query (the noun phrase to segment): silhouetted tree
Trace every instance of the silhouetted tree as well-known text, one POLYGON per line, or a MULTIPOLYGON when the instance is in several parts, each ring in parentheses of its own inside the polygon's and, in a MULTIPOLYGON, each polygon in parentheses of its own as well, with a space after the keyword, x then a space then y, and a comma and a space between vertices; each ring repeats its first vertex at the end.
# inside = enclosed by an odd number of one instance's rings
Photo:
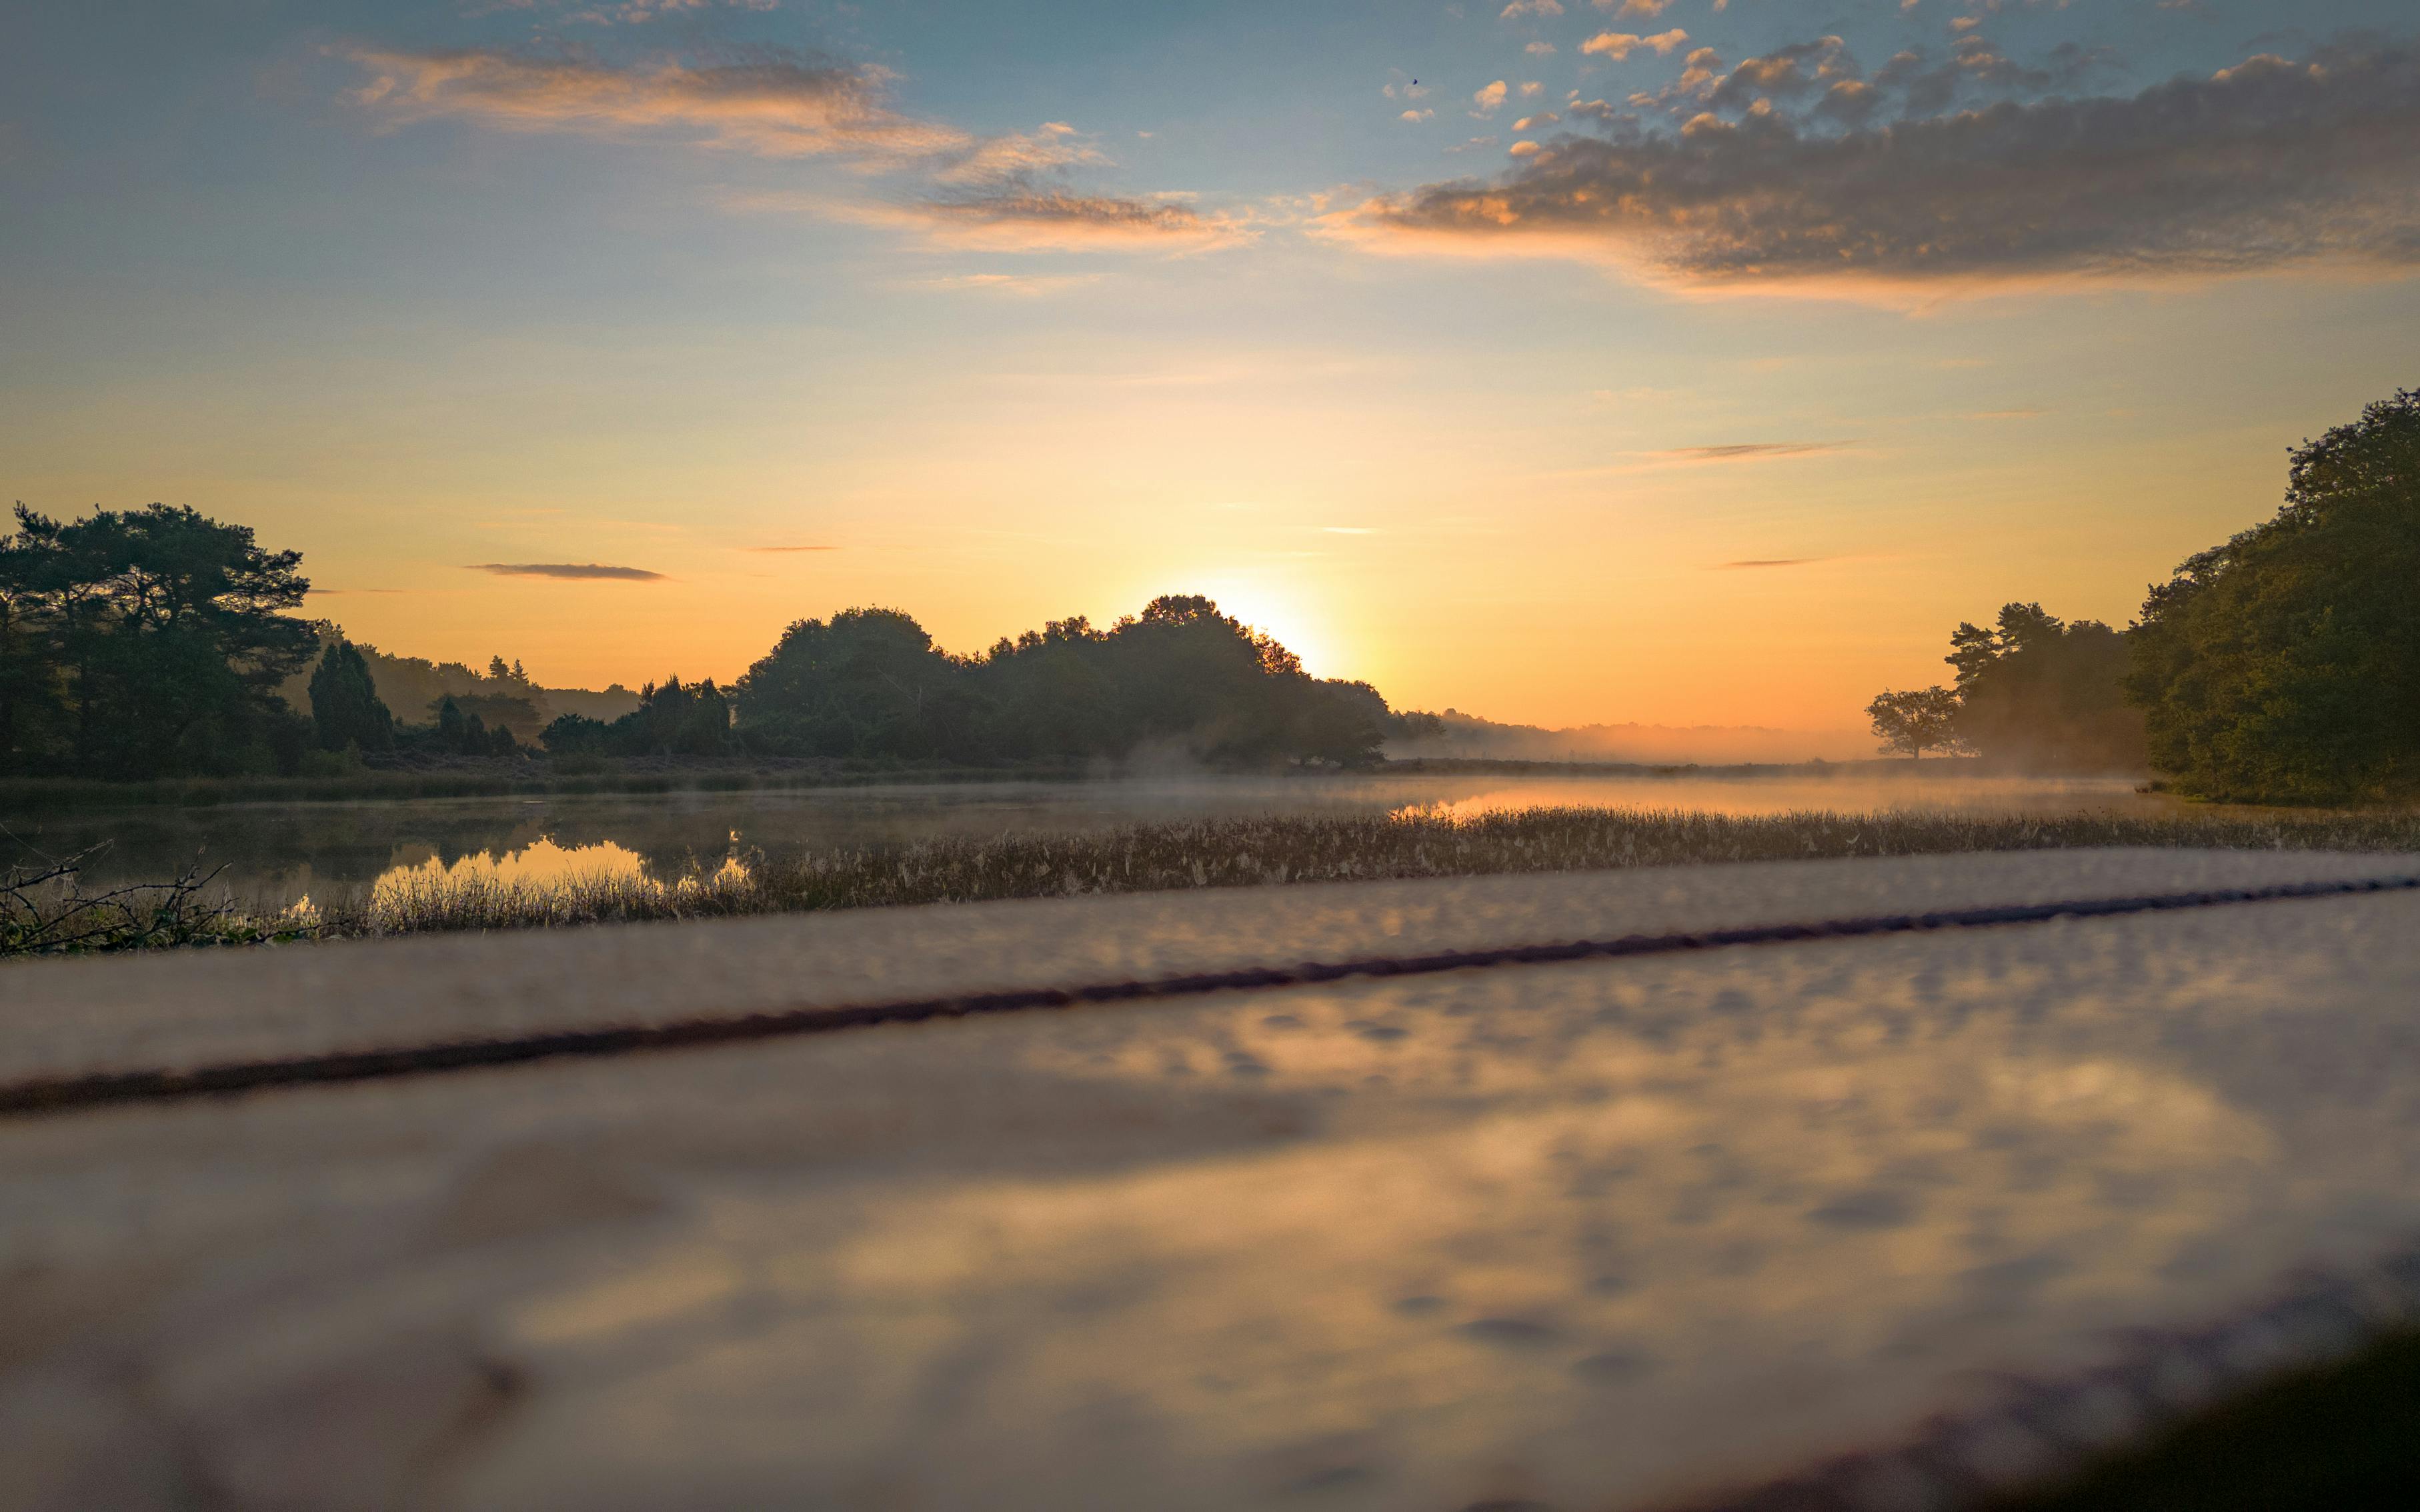
POLYGON ((1989 759, 2036 768, 2100 771, 2140 770, 2148 760, 2142 715, 2128 703, 2124 687, 2130 656, 2125 638, 2101 622, 2086 620, 2067 624, 2032 604, 2006 604, 1991 629, 1962 622, 1951 635, 1952 652, 1947 659, 1955 669, 1959 706, 1952 727, 1961 740, 1989 759))
POLYGON ((311 677, 307 693, 319 748, 339 752, 350 747, 364 752, 387 752, 395 748, 394 720, 390 710, 378 697, 365 661, 352 645, 340 638, 328 645, 311 677))
POLYGON ((1918 760, 1927 749, 1955 748, 1959 741, 1954 729, 1960 704, 1954 690, 1934 686, 1924 689, 1884 692, 1871 701, 1866 710, 1885 752, 1901 752, 1918 760))
POLYGON ((2214 797, 2311 801, 2410 795, 2420 791, 2420 391, 2403 391, 2292 452, 2286 502, 2273 518, 2184 561, 2168 582, 2151 587, 2133 637, 2134 658, 2128 689, 2147 711, 2151 762, 2189 791, 2214 797))
MULTIPOLYGON (((1166 595, 1104 631, 1078 615, 997 642, 982 656, 961 659, 944 656, 912 617, 889 609, 847 609, 826 621, 799 621, 735 686, 739 733, 752 747, 818 755, 976 761, 1040 757, 1121 757, 1154 744, 1216 763, 1369 762, 1396 727, 1383 699, 1367 685, 1311 678, 1284 645, 1224 614, 1206 596, 1166 595)), ((587 731, 566 727, 566 740, 585 739, 587 731)))
POLYGON ((734 749, 730 702, 711 679, 686 686, 675 677, 643 687, 638 709, 609 723, 578 715, 561 716, 547 726, 541 739, 553 754, 725 755, 734 749))
POLYGON ((317 643, 312 625, 289 615, 308 590, 295 551, 264 551, 249 528, 221 524, 190 509, 155 505, 62 522, 17 506, 16 526, 1 553, 0 627, 1 728, 15 764, 129 777, 262 769, 299 760, 308 727, 277 695, 277 687, 307 662, 317 643))
POLYGON ((789 625, 771 651, 734 683, 738 719, 746 732, 768 744, 812 755, 972 758, 980 755, 979 717, 965 685, 965 669, 936 649, 928 633, 910 616, 892 609, 843 609, 828 622, 803 619, 789 625))

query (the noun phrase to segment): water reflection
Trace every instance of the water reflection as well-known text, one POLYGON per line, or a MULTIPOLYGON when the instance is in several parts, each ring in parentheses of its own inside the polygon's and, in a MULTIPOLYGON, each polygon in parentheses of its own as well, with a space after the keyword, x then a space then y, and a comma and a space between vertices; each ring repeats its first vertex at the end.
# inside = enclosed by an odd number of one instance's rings
POLYGON ((326 897, 466 867, 532 883, 595 874, 674 877, 715 870, 753 849, 778 859, 816 849, 1038 831, 1072 832, 1146 822, 1280 814, 1371 815, 1419 810, 1462 817, 1489 810, 1579 805, 1761 815, 1807 809, 1861 811, 1887 809, 2040 814, 2171 811, 2174 800, 2136 793, 2127 779, 1952 779, 1917 772, 1878 777, 1867 772, 1831 778, 1583 777, 1516 779, 1420 776, 1103 780, 767 792, 232 806, 200 810, 136 809, 8 819, 21 851, 63 855, 106 841, 112 847, 90 874, 102 883, 160 879, 191 865, 226 868, 223 880, 246 901, 284 901, 305 893, 326 897))

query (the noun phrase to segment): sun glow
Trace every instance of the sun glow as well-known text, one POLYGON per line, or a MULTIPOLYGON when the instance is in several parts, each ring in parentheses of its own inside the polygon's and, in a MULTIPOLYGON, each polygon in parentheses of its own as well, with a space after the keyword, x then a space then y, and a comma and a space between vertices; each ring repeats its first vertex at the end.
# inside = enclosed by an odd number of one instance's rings
POLYGON ((1298 585, 1274 582, 1258 577, 1240 576, 1213 578, 1198 591, 1216 601, 1222 612, 1276 639, 1301 660, 1306 671, 1314 676, 1328 677, 1342 675, 1339 669, 1342 656, 1342 642, 1323 605, 1298 585))

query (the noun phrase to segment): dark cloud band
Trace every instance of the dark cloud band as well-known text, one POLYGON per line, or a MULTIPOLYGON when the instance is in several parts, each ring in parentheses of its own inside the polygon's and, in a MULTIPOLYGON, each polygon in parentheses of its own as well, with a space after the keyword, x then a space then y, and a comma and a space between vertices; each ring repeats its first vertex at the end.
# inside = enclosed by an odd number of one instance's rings
POLYGON ((584 563, 481 563, 472 565, 472 569, 501 576, 568 579, 593 579, 644 581, 665 580, 665 575, 648 570, 626 566, 584 563))

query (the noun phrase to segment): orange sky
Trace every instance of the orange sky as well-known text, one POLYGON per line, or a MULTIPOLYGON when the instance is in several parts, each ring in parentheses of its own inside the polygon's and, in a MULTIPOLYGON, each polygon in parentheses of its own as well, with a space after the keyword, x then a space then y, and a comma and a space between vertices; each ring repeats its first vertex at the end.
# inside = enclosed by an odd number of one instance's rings
MULTIPOLYGON (((807 8, 710 11, 687 34, 543 4, 488 21, 364 1, 331 8, 266 4, 222 28, 163 11, 150 44, 106 77, 21 75, 0 139, 0 191, 50 211, 0 255, 14 347, 0 440, 12 494, 52 513, 166 500, 255 525, 268 545, 303 548, 320 612, 383 650, 479 663, 499 652, 553 686, 738 673, 791 619, 868 603, 906 609, 956 652, 1069 613, 1108 621, 1162 592, 1202 592, 1291 644, 1315 672, 1370 679, 1401 707, 1457 707, 1504 720, 1853 728, 1874 690, 1942 681, 1947 630, 2014 597, 2123 624, 2155 577, 2275 507, 2287 447, 2408 382, 2420 291, 2367 227, 2412 225, 2420 158, 2369 144, 2323 199, 2281 177, 2216 254, 2189 142, 2136 143, 2146 181, 2113 187, 2082 166, 2054 214, 2086 254, 1988 226, 1943 266, 1890 250, 1900 215, 1992 213, 1954 200, 1974 111, 2055 114, 2090 94, 2112 132, 2169 117, 2152 93, 2185 88, 2275 141, 2280 162, 2332 131, 2420 116, 2420 76, 2397 42, 2262 64, 2206 18, 1851 4, 1845 39, 1689 0, 1663 8, 1690 43, 1596 45, 1597 12, 1345 23, 1248 4, 1209 22, 1137 16, 1061 45, 944 5, 848 20, 807 8), (1739 208, 1719 243, 1648 194, 1627 222, 1596 216, 1592 195, 1669 160, 1729 173, 1738 153, 1788 149, 1810 202, 1786 225, 1739 208), (1815 111, 1887 89, 1901 153, 1947 155, 1930 191, 1821 178, 1879 117, 1815 111), (1812 232, 1871 216, 1835 260, 1788 264, 1812 232), (586 581, 488 567, 613 565, 654 576, 586 581), (1177 58, 1221 59, 1218 88, 1171 87, 1177 58), (1894 47, 1938 61, 1934 85, 1900 68, 1894 47), (1013 54, 1040 71, 1007 80, 986 59, 1013 54)), ((52 16, 35 40, 68 57, 90 20, 52 16)), ((2395 14, 2348 0, 2346 26, 2395 14)))

